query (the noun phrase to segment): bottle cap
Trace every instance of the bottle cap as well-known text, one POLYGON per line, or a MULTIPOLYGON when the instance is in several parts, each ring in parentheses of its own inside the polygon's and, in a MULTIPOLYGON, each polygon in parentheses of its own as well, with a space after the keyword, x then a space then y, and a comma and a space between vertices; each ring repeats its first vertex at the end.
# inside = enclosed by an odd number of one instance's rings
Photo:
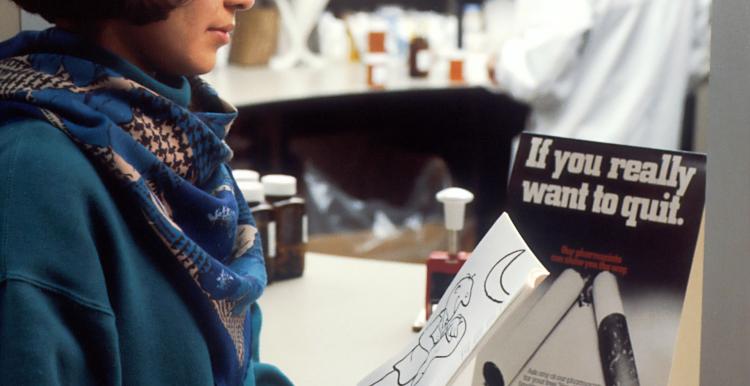
POLYGON ((240 190, 244 198, 248 202, 261 202, 265 200, 264 190, 263 186, 260 182, 256 181, 238 180, 237 183, 240 190))
POLYGON ((259 181, 259 173, 256 171, 248 169, 235 169, 232 173, 235 179, 238 183, 241 181, 259 181))
POLYGON ((480 4, 476 3, 468 3, 464 4, 463 9, 464 13, 479 12, 481 12, 481 8, 480 4))
POLYGON ((261 180, 266 196, 294 196, 296 193, 296 178, 288 175, 274 174, 262 176, 261 180))
POLYGON ((464 189, 452 187, 440 191, 436 195, 437 200, 445 205, 444 206, 445 225, 447 229, 457 231, 463 229, 464 225, 464 214, 466 204, 472 201, 474 197, 472 193, 464 189))

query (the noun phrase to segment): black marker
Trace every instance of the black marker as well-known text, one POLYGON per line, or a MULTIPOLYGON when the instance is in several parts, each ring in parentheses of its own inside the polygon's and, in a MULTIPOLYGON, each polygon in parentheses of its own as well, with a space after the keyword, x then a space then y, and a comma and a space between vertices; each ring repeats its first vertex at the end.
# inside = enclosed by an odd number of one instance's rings
POLYGON ((593 287, 594 313, 596 317, 600 356, 606 386, 639 386, 639 383, 633 350, 625 317, 616 277, 610 272, 605 271, 598 274, 594 280, 593 287))

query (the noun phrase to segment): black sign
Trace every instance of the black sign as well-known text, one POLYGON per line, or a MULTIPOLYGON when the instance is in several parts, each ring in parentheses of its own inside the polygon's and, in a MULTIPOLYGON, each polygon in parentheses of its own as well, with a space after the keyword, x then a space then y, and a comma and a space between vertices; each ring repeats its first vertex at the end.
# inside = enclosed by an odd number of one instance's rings
POLYGON ((622 283, 667 286, 680 292, 685 290, 705 201, 705 154, 668 151, 575 140, 523 133, 521 137, 509 187, 509 213, 520 232, 539 259, 555 274, 566 268, 575 268, 583 274, 609 271, 620 277, 622 283))

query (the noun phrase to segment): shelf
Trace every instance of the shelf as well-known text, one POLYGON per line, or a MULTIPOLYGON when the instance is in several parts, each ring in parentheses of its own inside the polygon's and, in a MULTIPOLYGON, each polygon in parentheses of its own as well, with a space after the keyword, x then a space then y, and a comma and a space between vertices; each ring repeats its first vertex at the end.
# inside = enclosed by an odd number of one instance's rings
POLYGON ((472 85, 451 83, 447 80, 447 76, 440 76, 446 72, 435 71, 431 77, 423 79, 412 79, 406 76, 405 69, 391 70, 391 77, 384 90, 373 90, 366 85, 365 67, 360 63, 343 63, 341 64, 330 64, 323 68, 296 68, 285 70, 273 70, 266 67, 246 67, 231 65, 217 67, 211 72, 202 77, 215 88, 219 95, 230 103, 239 107, 315 98, 401 91, 424 90, 463 89, 483 86, 487 84, 477 83, 472 85))

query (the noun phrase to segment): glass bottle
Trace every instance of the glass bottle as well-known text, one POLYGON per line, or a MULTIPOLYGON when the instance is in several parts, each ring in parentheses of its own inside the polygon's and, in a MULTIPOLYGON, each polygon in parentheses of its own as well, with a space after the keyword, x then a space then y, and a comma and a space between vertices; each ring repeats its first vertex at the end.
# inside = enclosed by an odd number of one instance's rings
POLYGON ((387 30, 387 25, 381 21, 377 20, 372 23, 368 35, 367 53, 362 58, 366 68, 366 77, 367 83, 370 88, 379 90, 384 89, 389 78, 388 55, 386 48, 387 30))
POLYGON ((274 218, 277 224, 276 245, 276 258, 274 264, 274 279, 280 279, 296 278, 303 274, 305 256, 307 245, 307 218, 304 199, 297 196, 296 180, 293 176, 275 174, 263 176, 261 179, 267 200, 273 208, 274 218))
POLYGON ((422 78, 427 77, 431 63, 431 60, 428 41, 423 37, 418 35, 411 40, 409 54, 409 73, 412 78, 422 78))

